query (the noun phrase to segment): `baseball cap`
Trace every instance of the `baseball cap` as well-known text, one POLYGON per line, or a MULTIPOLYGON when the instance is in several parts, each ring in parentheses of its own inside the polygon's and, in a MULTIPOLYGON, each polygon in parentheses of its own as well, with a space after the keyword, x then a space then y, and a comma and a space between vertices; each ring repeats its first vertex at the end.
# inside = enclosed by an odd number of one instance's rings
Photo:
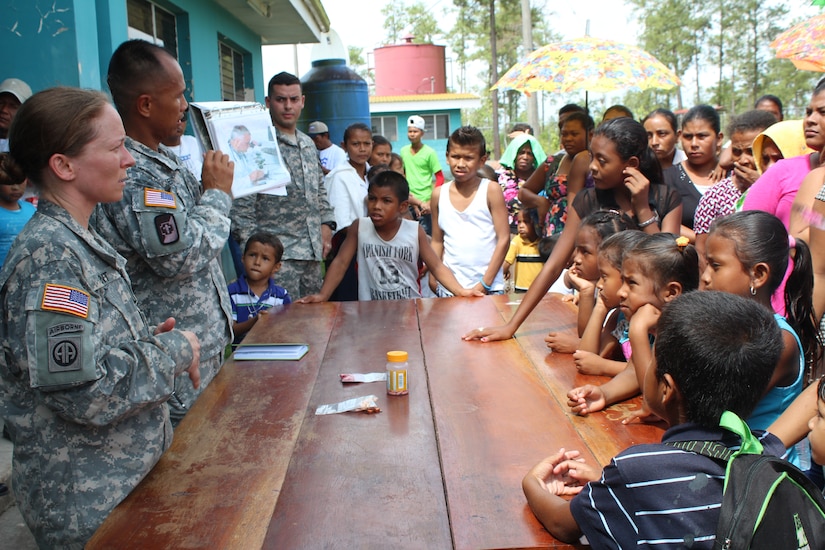
POLYGON ((408 118, 407 127, 412 126, 421 130, 424 131, 426 130, 425 122, 423 118, 417 115, 413 115, 408 118))
POLYGON ((308 129, 308 134, 313 135, 321 134, 329 132, 328 126, 324 123, 320 121, 316 121, 309 124, 308 129))
POLYGON ((32 91, 28 84, 21 80, 14 78, 9 78, 0 83, 0 93, 9 93, 13 95, 22 103, 24 102, 32 96, 32 91))

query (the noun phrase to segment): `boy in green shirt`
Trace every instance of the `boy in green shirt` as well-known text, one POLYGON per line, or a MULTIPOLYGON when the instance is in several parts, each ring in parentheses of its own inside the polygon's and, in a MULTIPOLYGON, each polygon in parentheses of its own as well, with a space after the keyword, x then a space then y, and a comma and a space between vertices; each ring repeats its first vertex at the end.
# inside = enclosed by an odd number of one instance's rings
POLYGON ((433 188, 433 177, 435 177, 435 187, 444 184, 444 176, 435 150, 421 141, 426 127, 424 119, 416 114, 408 118, 408 137, 411 145, 404 146, 400 151, 410 190, 410 203, 413 210, 427 234, 431 236, 432 223, 431 219, 430 200, 433 188))

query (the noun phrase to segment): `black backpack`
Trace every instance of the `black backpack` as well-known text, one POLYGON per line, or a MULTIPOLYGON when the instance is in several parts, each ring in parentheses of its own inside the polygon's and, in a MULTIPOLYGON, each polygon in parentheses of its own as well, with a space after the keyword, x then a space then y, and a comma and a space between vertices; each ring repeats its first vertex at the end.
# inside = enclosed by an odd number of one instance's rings
POLYGON ((762 454, 762 445, 751 432, 746 423, 733 413, 726 410, 720 421, 720 426, 738 435, 742 442, 740 449, 734 452, 719 443, 707 441, 693 441, 670 443, 668 444, 727 463, 723 498, 714 547, 719 550, 776 550, 795 549, 816 550, 825 548, 825 500, 821 491, 795 466, 777 457, 762 454))

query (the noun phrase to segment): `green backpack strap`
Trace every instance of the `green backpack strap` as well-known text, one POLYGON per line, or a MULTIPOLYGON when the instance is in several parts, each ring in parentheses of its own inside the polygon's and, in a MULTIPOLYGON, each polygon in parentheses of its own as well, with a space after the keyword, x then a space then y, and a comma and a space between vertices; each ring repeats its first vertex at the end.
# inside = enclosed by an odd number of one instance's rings
POLYGON ((723 488, 723 492, 728 490, 728 483, 731 478, 731 468, 736 457, 745 454, 761 455, 763 451, 763 446, 752 433, 748 425, 737 415, 730 411, 724 411, 720 419, 719 426, 738 435, 741 441, 741 446, 733 455, 727 464, 723 488))
POLYGON ((720 419, 720 427, 724 428, 739 436, 741 443, 740 449, 735 452, 733 458, 742 454, 763 454, 763 446, 753 434, 746 422, 731 411, 724 411, 720 419))
POLYGON ((741 442, 739 449, 733 451, 716 441, 688 441, 666 442, 666 445, 705 456, 721 462, 726 462, 728 470, 733 459, 744 454, 762 455, 763 446, 753 434, 747 424, 733 412, 724 411, 720 419, 719 426, 738 436, 741 442))

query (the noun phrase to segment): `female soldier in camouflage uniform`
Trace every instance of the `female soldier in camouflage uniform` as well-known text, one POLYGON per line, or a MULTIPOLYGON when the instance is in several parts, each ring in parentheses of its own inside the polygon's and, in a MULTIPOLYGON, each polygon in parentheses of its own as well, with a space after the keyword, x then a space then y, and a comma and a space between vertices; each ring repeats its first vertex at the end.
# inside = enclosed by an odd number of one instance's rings
POLYGON ((197 385, 200 343, 192 332, 173 330, 174 320, 169 318, 153 331, 136 305, 122 257, 87 226, 96 203, 120 200, 127 168, 135 162, 124 146, 124 129, 117 113, 100 92, 56 87, 34 95, 20 109, 10 131, 11 155, 40 190, 38 211, 16 240, 0 273, 0 340, 4 352, 0 357, 0 414, 4 417, 14 444, 13 483, 17 504, 40 547, 81 548, 114 507, 139 483, 170 443, 172 434, 167 404, 176 376, 186 371, 197 385))

